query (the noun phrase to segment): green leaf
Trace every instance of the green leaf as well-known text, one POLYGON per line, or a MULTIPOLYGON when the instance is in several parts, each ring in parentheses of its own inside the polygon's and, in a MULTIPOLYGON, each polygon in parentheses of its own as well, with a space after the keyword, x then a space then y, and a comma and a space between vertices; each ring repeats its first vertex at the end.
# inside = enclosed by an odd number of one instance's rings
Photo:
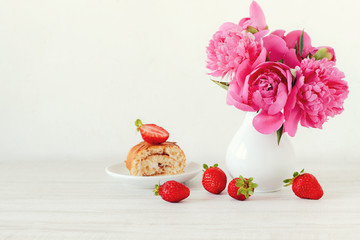
POLYGON ((303 168, 300 172, 301 175, 304 171, 304 170, 303 168))
POLYGON ((277 143, 279 146, 280 142, 283 132, 283 124, 280 129, 277 130, 277 143))
POLYGON ((285 183, 289 183, 290 181, 290 179, 286 179, 282 181, 285 183))
POLYGON ((246 198, 247 200, 249 197, 249 193, 247 192, 244 194, 246 198))
POLYGON ((238 189, 237 194, 237 195, 242 194, 247 191, 242 187, 238 189))
POLYGON ((295 177, 299 175, 299 173, 298 172, 294 172, 293 177, 295 177))
POLYGON ((216 165, 215 163, 213 167, 218 167, 218 166, 217 162, 216 165))
POLYGON ((251 186, 251 188, 255 188, 254 189, 258 187, 258 184, 254 183, 252 183, 251 186))
POLYGON ((203 167, 205 170, 208 169, 208 165, 207 164, 203 164, 203 167))
POLYGON ((227 82, 223 82, 214 80, 210 80, 212 81, 219 86, 226 90, 228 90, 229 86, 229 83, 227 82))
POLYGON ((304 42, 303 44, 304 38, 304 31, 303 29, 301 36, 300 35, 299 46, 299 53, 302 59, 303 47, 304 42))
POLYGON ((297 55, 298 52, 298 48, 297 43, 296 41, 294 48, 296 52, 297 55))

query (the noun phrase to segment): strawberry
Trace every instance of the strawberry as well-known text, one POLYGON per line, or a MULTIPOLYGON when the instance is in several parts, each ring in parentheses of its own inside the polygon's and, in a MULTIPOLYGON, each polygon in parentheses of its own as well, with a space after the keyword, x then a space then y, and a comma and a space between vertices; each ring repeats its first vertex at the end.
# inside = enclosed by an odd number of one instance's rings
POLYGON ((211 193, 218 194, 222 192, 226 187, 227 179, 226 174, 219 168, 218 167, 218 163, 213 166, 209 167, 205 164, 203 164, 204 169, 205 169, 202 180, 202 184, 205 189, 209 192, 211 193))
POLYGON ((164 183, 165 184, 160 185, 160 183, 155 185, 155 190, 153 191, 157 197, 159 194, 165 201, 172 202, 178 202, 186 198, 190 195, 190 191, 188 187, 183 184, 173 180, 172 180, 164 183))
POLYGON ((317 200, 321 198, 323 195, 323 190, 317 180, 312 174, 308 173, 304 173, 304 168, 300 173, 296 172, 293 174, 293 178, 289 179, 285 179, 283 182, 287 184, 283 186, 287 186, 292 185, 292 189, 296 196, 300 198, 309 199, 313 199, 317 200))
POLYGON ((228 186, 228 194, 233 198, 238 200, 242 200, 242 201, 247 199, 254 193, 254 189, 259 186, 257 184, 252 182, 253 180, 253 178, 248 178, 250 179, 244 178, 240 175, 240 177, 239 178, 235 178, 231 181, 230 182, 228 186))
POLYGON ((169 137, 169 133, 163 128, 154 124, 142 124, 141 120, 139 119, 138 118, 135 122, 136 127, 137 125, 137 130, 140 131, 143 140, 151 144, 159 144, 165 142, 169 137))

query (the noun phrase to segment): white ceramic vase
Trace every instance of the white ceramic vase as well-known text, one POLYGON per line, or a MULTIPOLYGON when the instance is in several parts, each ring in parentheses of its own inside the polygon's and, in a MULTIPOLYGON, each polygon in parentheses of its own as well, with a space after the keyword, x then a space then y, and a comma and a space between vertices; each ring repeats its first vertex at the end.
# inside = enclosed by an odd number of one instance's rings
POLYGON ((280 190, 283 185, 283 180, 290 177, 294 169, 294 162, 295 156, 293 148, 287 134, 283 134, 279 146, 277 143, 277 139, 276 132, 272 134, 266 135, 260 133, 255 130, 251 122, 257 113, 248 112, 245 117, 242 124, 231 141, 228 147, 226 157, 226 163, 228 171, 233 178, 238 177, 241 175, 246 178, 253 177, 255 182, 259 185, 255 192, 271 192, 280 190))

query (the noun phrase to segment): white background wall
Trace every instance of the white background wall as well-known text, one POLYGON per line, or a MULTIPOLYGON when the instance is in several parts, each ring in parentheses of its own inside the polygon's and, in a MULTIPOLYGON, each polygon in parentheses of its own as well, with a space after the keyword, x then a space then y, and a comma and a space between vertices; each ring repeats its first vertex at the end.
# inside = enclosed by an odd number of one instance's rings
MULTIPOLYGON (((137 117, 146 122, 154 122, 168 129, 171 135, 169 140, 177 141, 190 159, 198 161, 223 161, 228 142, 241 124, 244 113, 225 104, 226 92, 209 81, 205 66, 206 56, 205 49, 212 35, 222 23, 228 21, 237 22, 248 15, 249 0, 200 0, 166 1, 114 0, 20 1, 2 0, 0 11, 0 159, 39 159, 56 160, 69 159, 78 160, 105 159, 124 160, 130 147, 141 141, 133 123, 137 117)), ((360 50, 359 15, 360 3, 355 0, 277 0, 270 1, 258 0, 264 11, 271 31, 280 28, 287 30, 304 29, 310 34, 314 46, 321 45, 334 46, 337 56, 337 65, 345 74, 350 87, 349 98, 345 101, 345 112, 325 124, 323 130, 299 128, 297 136, 292 139, 299 158, 317 158, 323 160, 355 160, 360 154, 359 140, 360 67, 359 62, 360 50)))

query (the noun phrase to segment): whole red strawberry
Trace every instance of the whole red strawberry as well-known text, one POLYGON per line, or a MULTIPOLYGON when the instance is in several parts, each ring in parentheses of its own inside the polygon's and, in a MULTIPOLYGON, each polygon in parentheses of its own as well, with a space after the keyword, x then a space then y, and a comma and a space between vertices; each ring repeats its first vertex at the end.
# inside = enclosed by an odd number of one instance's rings
POLYGON ((228 194, 233 198, 239 200, 243 200, 241 201, 248 199, 254 193, 254 189, 259 186, 257 184, 252 182, 253 181, 253 177, 248 179, 241 176, 239 178, 235 178, 231 181, 230 182, 228 186, 228 194))
POLYGON ((284 183, 288 183, 284 186, 288 186, 292 184, 292 189, 296 196, 306 199, 313 199, 317 200, 321 198, 323 195, 323 190, 316 178, 311 174, 309 173, 304 173, 304 168, 300 173, 296 172, 293 174, 293 178, 284 180, 284 183))
POLYGON ((205 170, 203 174, 202 183, 203 187, 209 192, 211 193, 218 194, 222 192, 226 187, 227 179, 226 175, 219 167, 218 169, 218 164, 213 165, 215 166, 208 167, 208 165, 204 164, 203 165, 203 166, 205 170))
POLYGON ((165 184, 160 185, 160 183, 155 185, 155 189, 154 192, 156 196, 160 195, 165 201, 172 202, 178 202, 186 198, 190 195, 190 191, 188 187, 183 184, 173 180, 163 183, 165 184))
POLYGON ((141 120, 139 119, 138 118, 135 122, 136 127, 137 125, 137 130, 140 131, 142 137, 144 141, 145 141, 152 144, 159 144, 165 142, 169 137, 169 133, 163 128, 154 124, 142 124, 141 120))

